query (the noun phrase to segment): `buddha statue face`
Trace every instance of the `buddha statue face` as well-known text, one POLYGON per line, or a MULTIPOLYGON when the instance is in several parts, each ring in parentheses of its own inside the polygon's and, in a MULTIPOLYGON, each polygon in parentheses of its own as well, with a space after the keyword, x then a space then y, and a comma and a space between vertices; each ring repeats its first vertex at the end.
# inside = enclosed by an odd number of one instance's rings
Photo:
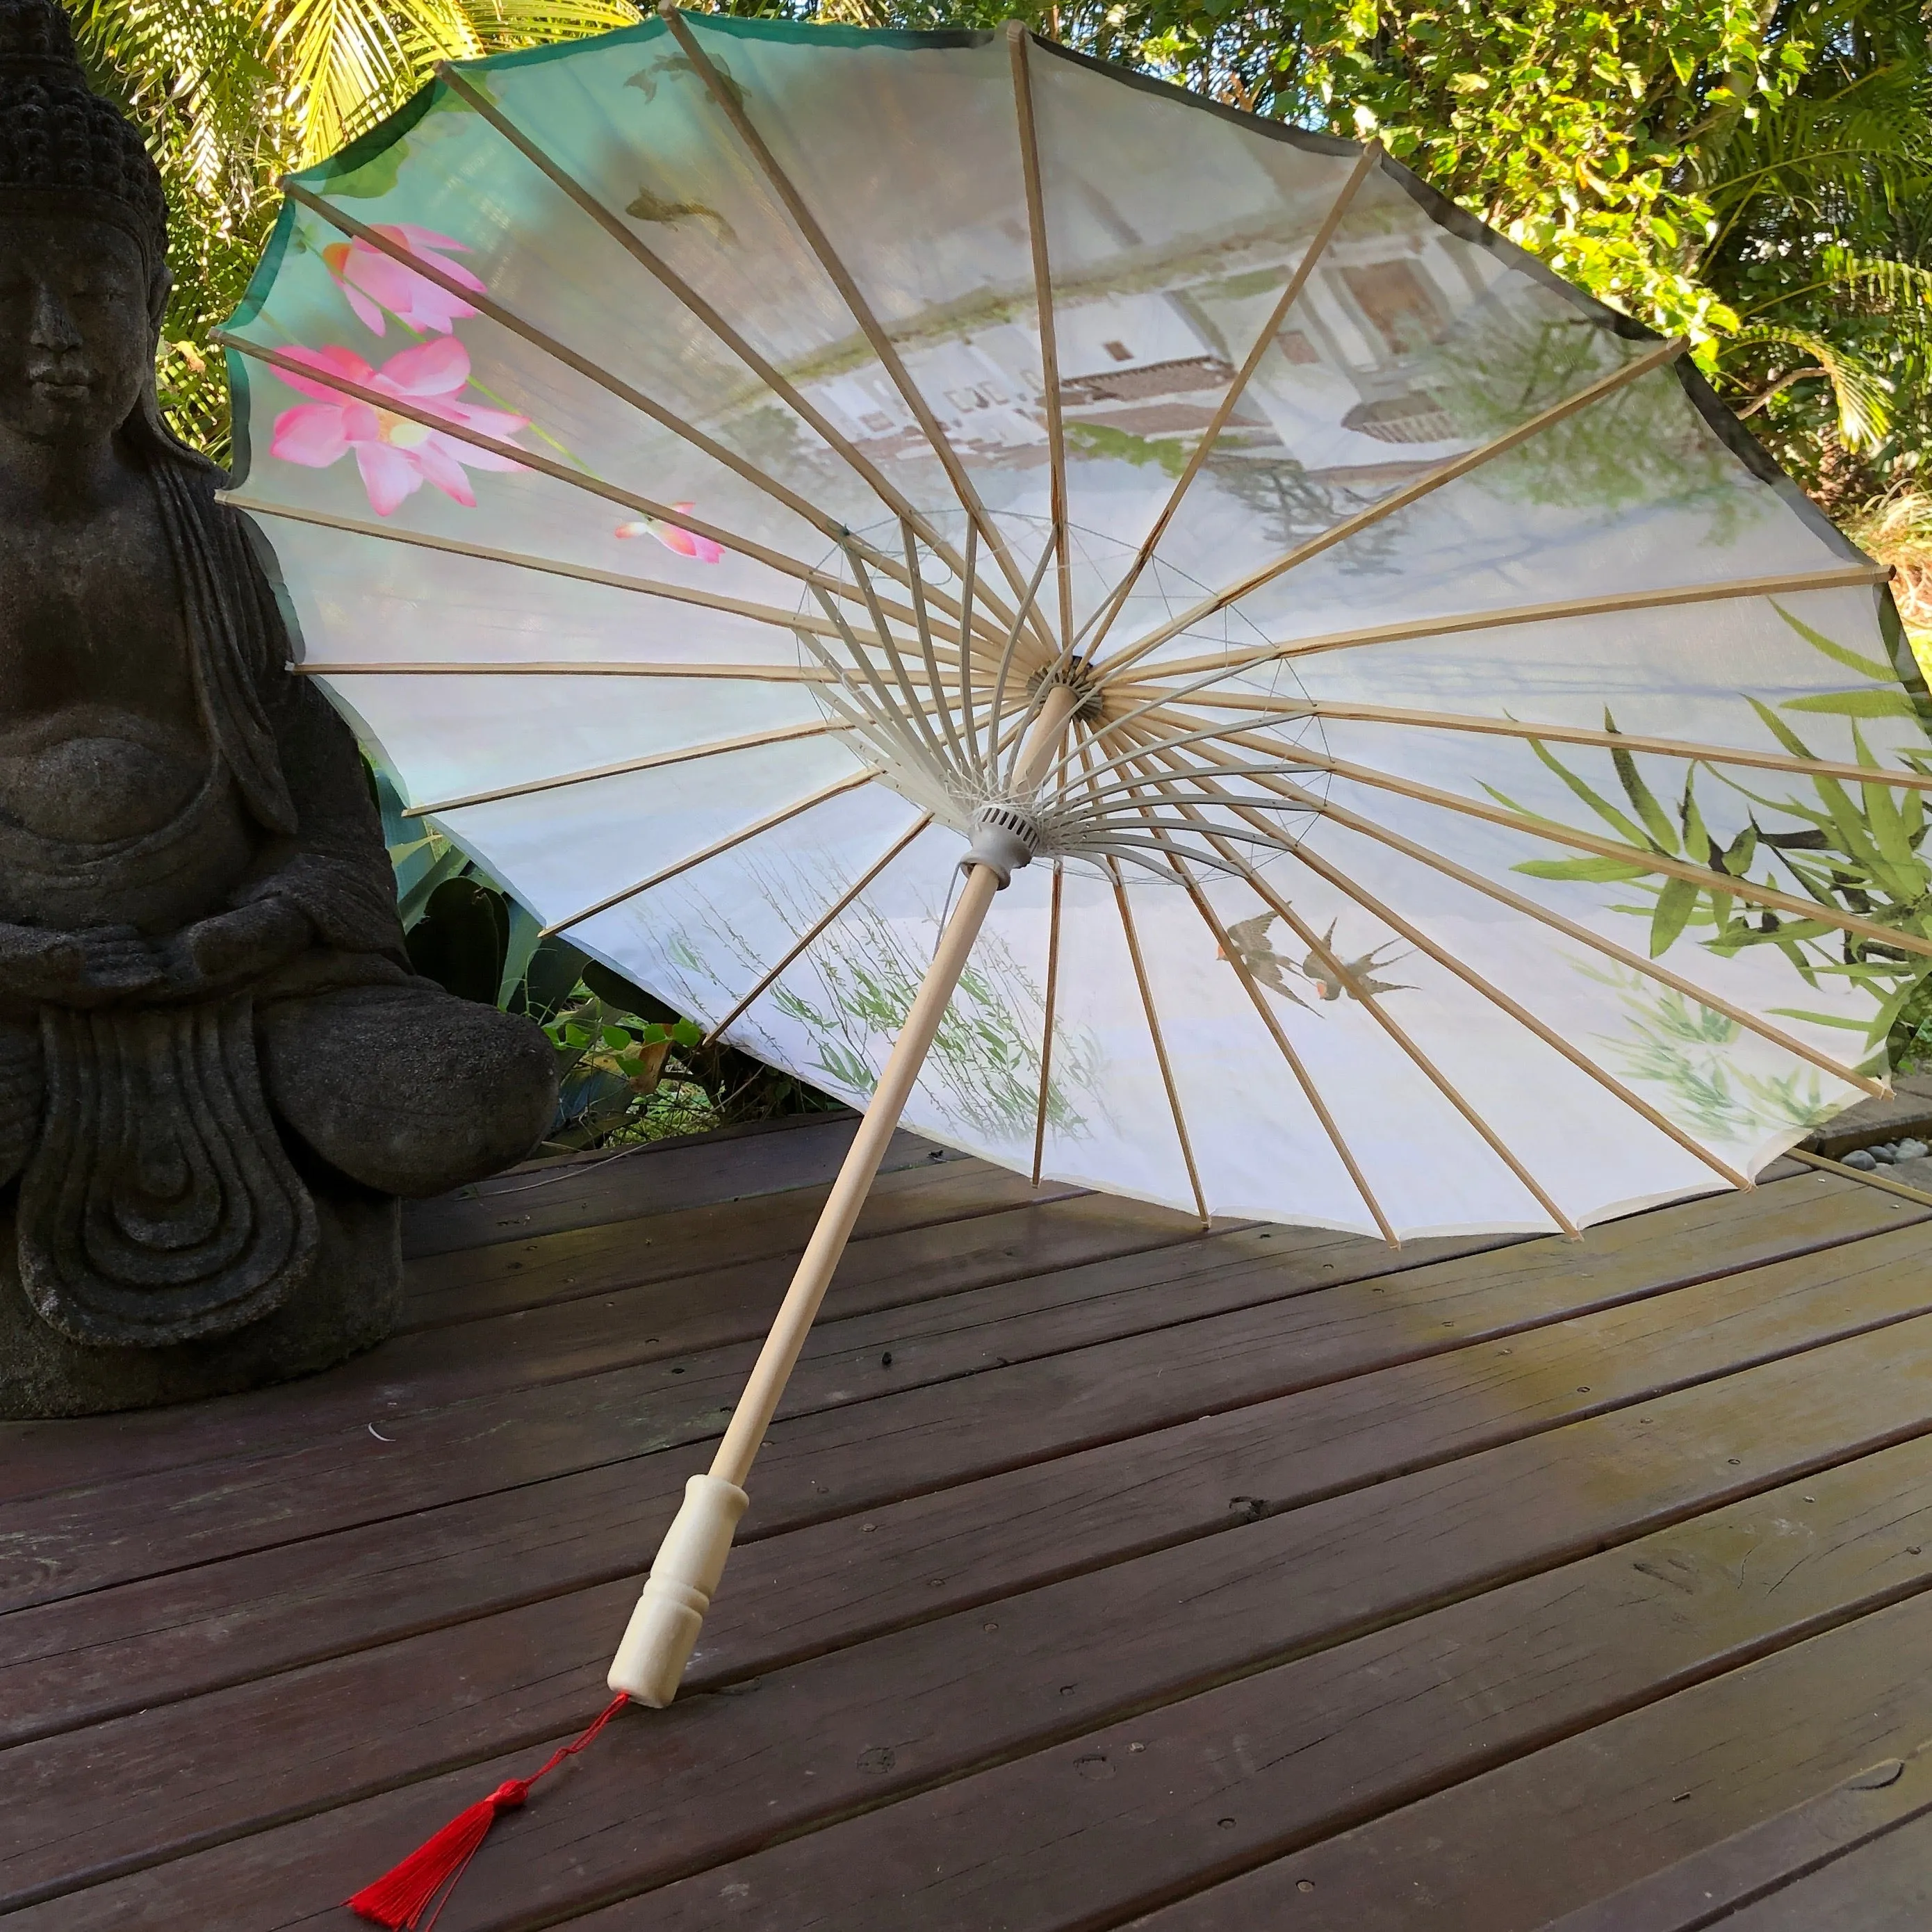
POLYGON ((165 273, 150 280, 140 247, 126 231, 110 222, 0 214, 0 436, 71 447, 99 446, 134 413, 151 373, 167 284, 165 273))

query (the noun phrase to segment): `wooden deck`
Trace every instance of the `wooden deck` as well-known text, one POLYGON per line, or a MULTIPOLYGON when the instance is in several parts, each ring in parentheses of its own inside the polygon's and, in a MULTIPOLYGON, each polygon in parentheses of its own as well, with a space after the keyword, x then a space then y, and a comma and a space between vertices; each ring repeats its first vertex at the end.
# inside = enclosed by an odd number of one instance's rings
MULTIPOLYGON (((1564 1242, 1375 1244, 1305 1230, 1197 1228, 1167 1214, 1020 1180, 901 1138, 754 1478, 753 1509, 682 1700, 668 1713, 630 1713, 496 1830, 440 1922, 442 1932, 565 1925, 597 1932, 1058 1932, 1134 1925, 1152 1932, 1923 1932, 1931 1908, 1932 1666, 1932 1208, 1789 1163, 1760 1190, 1657 1210, 1564 1242)), ((354 1924, 335 1903, 600 1708, 607 1660, 685 1476, 702 1465, 851 1126, 832 1120, 512 1177, 414 1214, 408 1332, 357 1364, 279 1391, 146 1416, 0 1430, 0 1910, 10 1932, 242 1932, 354 1924)))

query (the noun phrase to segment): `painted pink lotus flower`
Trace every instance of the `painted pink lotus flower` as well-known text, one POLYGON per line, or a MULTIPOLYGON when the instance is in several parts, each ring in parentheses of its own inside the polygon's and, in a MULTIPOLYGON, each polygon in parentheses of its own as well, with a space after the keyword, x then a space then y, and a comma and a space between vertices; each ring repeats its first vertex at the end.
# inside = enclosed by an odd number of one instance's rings
MULTIPOLYGON (((646 518, 620 524, 614 532, 620 539, 650 535, 674 552, 706 564, 716 564, 723 560, 724 549, 715 541, 658 519, 646 518)), ((694 502, 684 502, 673 506, 676 512, 689 514, 695 507, 694 502)))
MULTIPOLYGON (((322 260, 356 316, 378 337, 386 334, 385 310, 414 332, 448 334, 455 321, 477 315, 476 308, 360 238, 331 244, 321 250, 322 260)), ((466 252, 465 245, 448 236, 413 224, 374 224, 373 232, 420 260, 445 277, 476 292, 485 292, 485 285, 471 270, 436 251, 466 252)))
MULTIPOLYGON (((515 461, 285 370, 281 379, 316 400, 284 411, 274 422, 271 454, 303 466, 326 469, 352 450, 371 507, 386 517, 426 481, 465 508, 476 505, 465 467, 500 472, 520 470, 515 461)), ((406 401, 423 413, 502 441, 528 426, 526 417, 456 400, 471 374, 468 351, 452 335, 400 351, 376 370, 346 347, 293 348, 286 354, 316 371, 406 401)))

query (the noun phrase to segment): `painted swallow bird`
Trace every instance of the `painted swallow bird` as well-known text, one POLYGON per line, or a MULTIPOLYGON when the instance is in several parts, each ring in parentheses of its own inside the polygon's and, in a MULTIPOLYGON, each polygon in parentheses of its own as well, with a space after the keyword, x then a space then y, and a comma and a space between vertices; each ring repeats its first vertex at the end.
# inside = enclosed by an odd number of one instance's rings
MULTIPOLYGON (((1298 970, 1315 988, 1322 1000, 1330 1002, 1344 995, 1359 1000, 1365 996, 1414 988, 1411 986, 1378 980, 1372 975, 1396 964, 1396 960, 1380 961, 1377 954, 1400 943, 1389 940, 1352 960, 1336 960, 1334 970, 1324 965, 1317 952, 1312 949, 1298 970)), ((1336 922, 1332 920, 1322 945, 1333 958, 1332 942, 1336 922)))
MULTIPOLYGON (((1414 989, 1402 983, 1382 981, 1372 976, 1396 963, 1394 958, 1382 962, 1377 956, 1400 942, 1388 941, 1352 960, 1338 960, 1334 971, 1324 964, 1319 954, 1312 949, 1299 964, 1282 958, 1274 950, 1266 935, 1277 914, 1270 910, 1228 926, 1227 934, 1241 964, 1256 982, 1298 1005, 1307 1005, 1290 986, 1284 974, 1294 974, 1306 981, 1323 1001, 1414 989)), ((1334 957, 1332 943, 1336 922, 1333 921, 1322 941, 1322 949, 1334 957)), ((1227 949, 1217 947, 1217 957, 1227 958, 1227 949)))
MULTIPOLYGON (((1291 962, 1283 961, 1274 950, 1267 938, 1268 928, 1277 916, 1270 910, 1228 926, 1226 934, 1241 963, 1254 981, 1298 1005, 1306 1005, 1288 985, 1282 970, 1296 970, 1291 962)), ((1228 958, 1226 948, 1217 947, 1216 957, 1228 958)))

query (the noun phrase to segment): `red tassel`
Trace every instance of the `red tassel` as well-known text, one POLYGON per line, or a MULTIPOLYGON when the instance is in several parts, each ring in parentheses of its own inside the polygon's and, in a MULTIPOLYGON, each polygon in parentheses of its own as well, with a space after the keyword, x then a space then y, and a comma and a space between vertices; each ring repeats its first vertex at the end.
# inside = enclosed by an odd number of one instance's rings
POLYGON ((528 1778, 506 1780, 485 1798, 466 1808, 388 1873, 346 1900, 347 1908, 391 1932, 428 1932, 501 1811, 523 1805, 532 1785, 568 1758, 586 1748, 629 1700, 620 1692, 591 1726, 573 1743, 559 1748, 528 1778), (422 1916, 441 1893, 425 1926, 422 1916))

